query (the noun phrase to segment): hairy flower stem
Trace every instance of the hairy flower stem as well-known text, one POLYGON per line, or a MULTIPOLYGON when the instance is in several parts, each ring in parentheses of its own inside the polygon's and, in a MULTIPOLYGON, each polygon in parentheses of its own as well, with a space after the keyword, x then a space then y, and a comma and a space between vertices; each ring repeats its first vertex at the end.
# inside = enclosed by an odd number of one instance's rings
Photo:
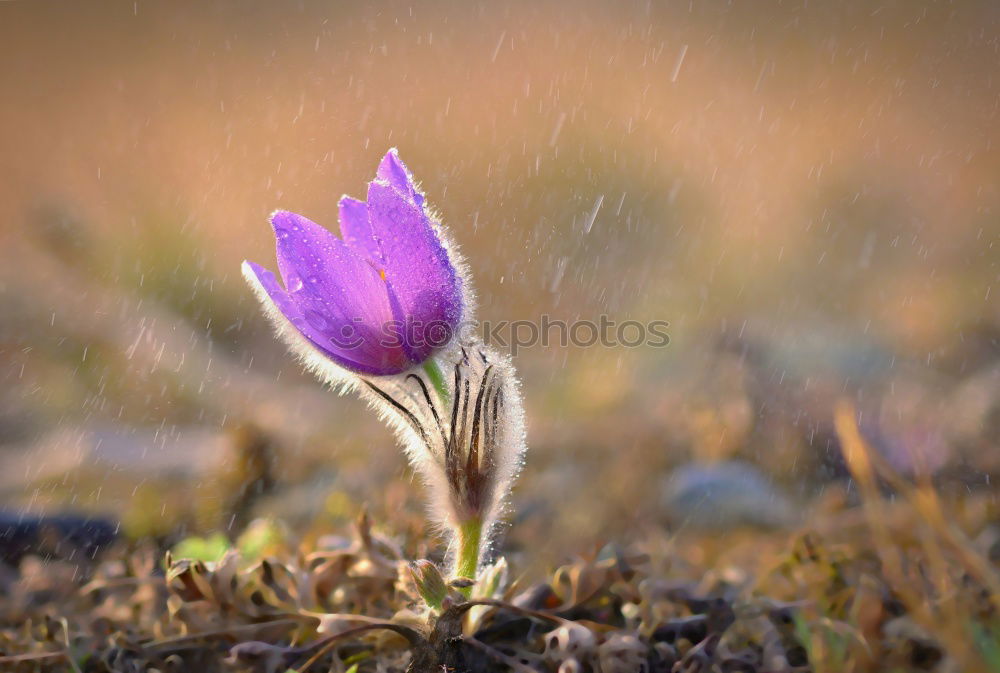
POLYGON ((433 387, 437 393, 442 403, 443 408, 447 408, 450 404, 450 396, 444 376, 435 358, 431 357, 424 362, 423 367, 433 387))
MULTIPOLYGON (((461 523, 458 532, 458 551, 455 562, 455 576, 476 580, 479 561, 479 553, 482 531, 482 519, 475 517, 461 523)), ((471 587, 460 589, 464 595, 469 596, 471 592, 471 587)))

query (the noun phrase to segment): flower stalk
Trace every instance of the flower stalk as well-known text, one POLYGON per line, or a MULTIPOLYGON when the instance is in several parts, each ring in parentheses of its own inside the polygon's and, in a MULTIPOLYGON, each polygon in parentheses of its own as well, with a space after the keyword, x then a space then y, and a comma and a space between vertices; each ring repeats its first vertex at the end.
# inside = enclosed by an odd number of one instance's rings
MULTIPOLYGON (((458 547, 455 559, 454 576, 464 578, 477 579, 479 563, 480 547, 482 543, 482 537, 483 527, 481 519, 473 517, 459 525, 457 537, 458 547)), ((463 592, 467 597, 472 588, 464 588, 463 592)))

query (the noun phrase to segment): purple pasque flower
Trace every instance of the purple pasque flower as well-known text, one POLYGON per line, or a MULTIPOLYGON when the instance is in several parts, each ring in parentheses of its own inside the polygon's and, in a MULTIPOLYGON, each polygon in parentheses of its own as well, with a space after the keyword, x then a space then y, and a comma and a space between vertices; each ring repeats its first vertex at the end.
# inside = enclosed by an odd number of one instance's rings
POLYGON ((427 360, 450 340, 463 316, 463 281, 443 242, 436 223, 427 212, 424 197, 394 149, 386 154, 368 188, 367 203, 344 196, 339 202, 340 238, 303 216, 285 211, 276 211, 271 218, 276 238, 277 260, 284 287, 272 272, 250 261, 243 264, 244 274, 288 339, 302 346, 300 336, 315 350, 344 369, 363 375, 389 375, 401 373, 427 360), (282 318, 298 333, 290 334, 282 318))

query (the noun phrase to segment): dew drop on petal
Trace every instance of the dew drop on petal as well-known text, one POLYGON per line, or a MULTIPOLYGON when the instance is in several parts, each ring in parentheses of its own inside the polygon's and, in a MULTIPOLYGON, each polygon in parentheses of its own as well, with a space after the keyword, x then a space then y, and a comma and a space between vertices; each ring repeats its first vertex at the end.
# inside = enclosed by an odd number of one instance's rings
POLYGON ((318 312, 311 309, 307 309, 303 312, 303 316, 308 324, 315 329, 319 331, 324 331, 328 329, 331 324, 328 318, 318 312))

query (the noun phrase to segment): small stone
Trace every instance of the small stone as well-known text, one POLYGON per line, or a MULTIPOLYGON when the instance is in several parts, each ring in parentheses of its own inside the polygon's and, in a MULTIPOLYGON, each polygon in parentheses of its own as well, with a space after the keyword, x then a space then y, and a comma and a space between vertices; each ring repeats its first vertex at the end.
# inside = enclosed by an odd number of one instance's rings
POLYGON ((674 525, 702 529, 717 530, 748 526, 767 528, 779 528, 790 524, 795 520, 793 504, 753 465, 740 461, 726 461, 709 465, 689 465, 676 469, 664 482, 661 501, 666 515, 674 525))

